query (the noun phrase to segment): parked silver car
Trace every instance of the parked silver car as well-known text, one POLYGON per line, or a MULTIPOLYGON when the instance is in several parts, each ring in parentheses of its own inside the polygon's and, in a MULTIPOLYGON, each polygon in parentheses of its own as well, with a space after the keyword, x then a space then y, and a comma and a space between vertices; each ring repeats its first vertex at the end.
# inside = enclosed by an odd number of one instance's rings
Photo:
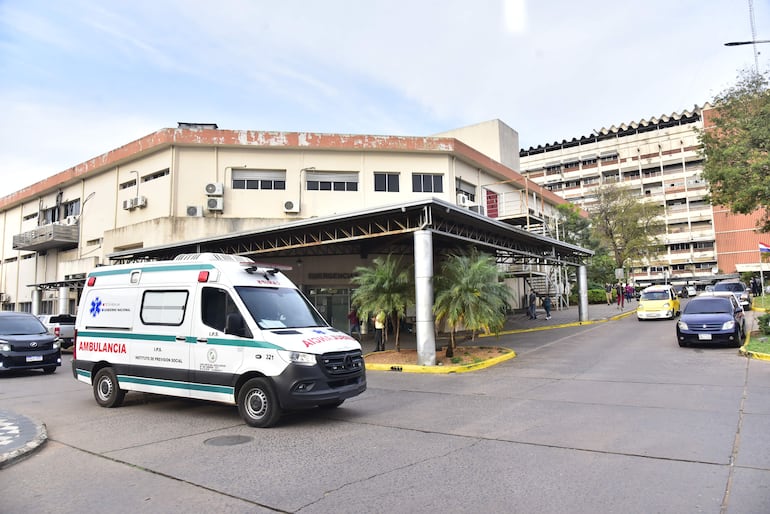
POLYGON ((724 291, 732 292, 738 301, 745 310, 751 310, 752 300, 749 289, 747 287, 744 283, 738 280, 724 280, 717 283, 713 286, 713 291, 717 292, 724 291))

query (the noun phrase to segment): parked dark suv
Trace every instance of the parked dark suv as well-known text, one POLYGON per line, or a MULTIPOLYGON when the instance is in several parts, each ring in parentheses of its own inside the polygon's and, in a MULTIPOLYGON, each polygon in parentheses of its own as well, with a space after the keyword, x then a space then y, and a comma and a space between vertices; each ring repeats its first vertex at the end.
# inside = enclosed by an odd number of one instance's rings
POLYGON ((48 333, 46 328, 37 317, 31 314, 19 312, 0 312, 0 370, 41 368, 47 374, 55 372, 57 367, 61 365, 61 354, 60 343, 57 337, 48 333))

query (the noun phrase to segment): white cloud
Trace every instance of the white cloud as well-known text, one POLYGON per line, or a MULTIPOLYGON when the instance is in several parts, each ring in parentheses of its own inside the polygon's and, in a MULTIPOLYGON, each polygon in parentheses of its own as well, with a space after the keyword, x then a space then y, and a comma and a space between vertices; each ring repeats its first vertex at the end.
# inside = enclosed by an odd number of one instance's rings
MULTIPOLYGON (((61 6, 41 0, 6 0, 0 4, 0 74, 11 79, 0 82, 0 174, 31 183, 34 173, 54 173, 178 121, 212 121, 224 128, 426 135, 498 117, 517 130, 523 147, 589 134, 594 129, 685 109, 704 102, 733 81, 740 67, 753 66, 752 47, 725 48, 724 41, 749 39, 748 11, 730 0, 655 0, 634 4, 601 0, 529 2, 522 0, 393 0, 304 2, 297 0, 278 2, 176 0, 109 3, 87 0, 61 6)), ((766 4, 755 3, 757 34, 770 36, 770 17, 766 4)))

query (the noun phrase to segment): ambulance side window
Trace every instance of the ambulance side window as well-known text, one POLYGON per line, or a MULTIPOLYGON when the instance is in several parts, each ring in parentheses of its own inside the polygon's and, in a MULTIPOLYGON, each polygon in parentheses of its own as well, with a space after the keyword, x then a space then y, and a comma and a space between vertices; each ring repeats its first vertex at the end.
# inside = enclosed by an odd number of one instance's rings
POLYGON ((201 306, 201 317, 204 324, 219 331, 224 332, 226 327, 227 315, 239 312, 234 302, 228 292, 221 289, 210 287, 205 287, 202 289, 201 306))
POLYGON ((187 301, 189 295, 188 291, 182 290, 177 291, 171 290, 159 290, 155 291, 145 291, 143 295, 140 316, 143 324, 148 325, 160 325, 179 326, 183 323, 186 309, 187 301))

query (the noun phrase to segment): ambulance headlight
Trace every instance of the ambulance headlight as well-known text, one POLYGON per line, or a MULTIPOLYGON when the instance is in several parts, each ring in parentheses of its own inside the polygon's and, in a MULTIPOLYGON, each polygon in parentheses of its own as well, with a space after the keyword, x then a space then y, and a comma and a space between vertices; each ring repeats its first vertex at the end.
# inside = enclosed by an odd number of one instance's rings
POLYGON ((291 351, 279 351, 279 355, 287 362, 299 365, 312 366, 317 364, 316 356, 313 354, 291 351))

